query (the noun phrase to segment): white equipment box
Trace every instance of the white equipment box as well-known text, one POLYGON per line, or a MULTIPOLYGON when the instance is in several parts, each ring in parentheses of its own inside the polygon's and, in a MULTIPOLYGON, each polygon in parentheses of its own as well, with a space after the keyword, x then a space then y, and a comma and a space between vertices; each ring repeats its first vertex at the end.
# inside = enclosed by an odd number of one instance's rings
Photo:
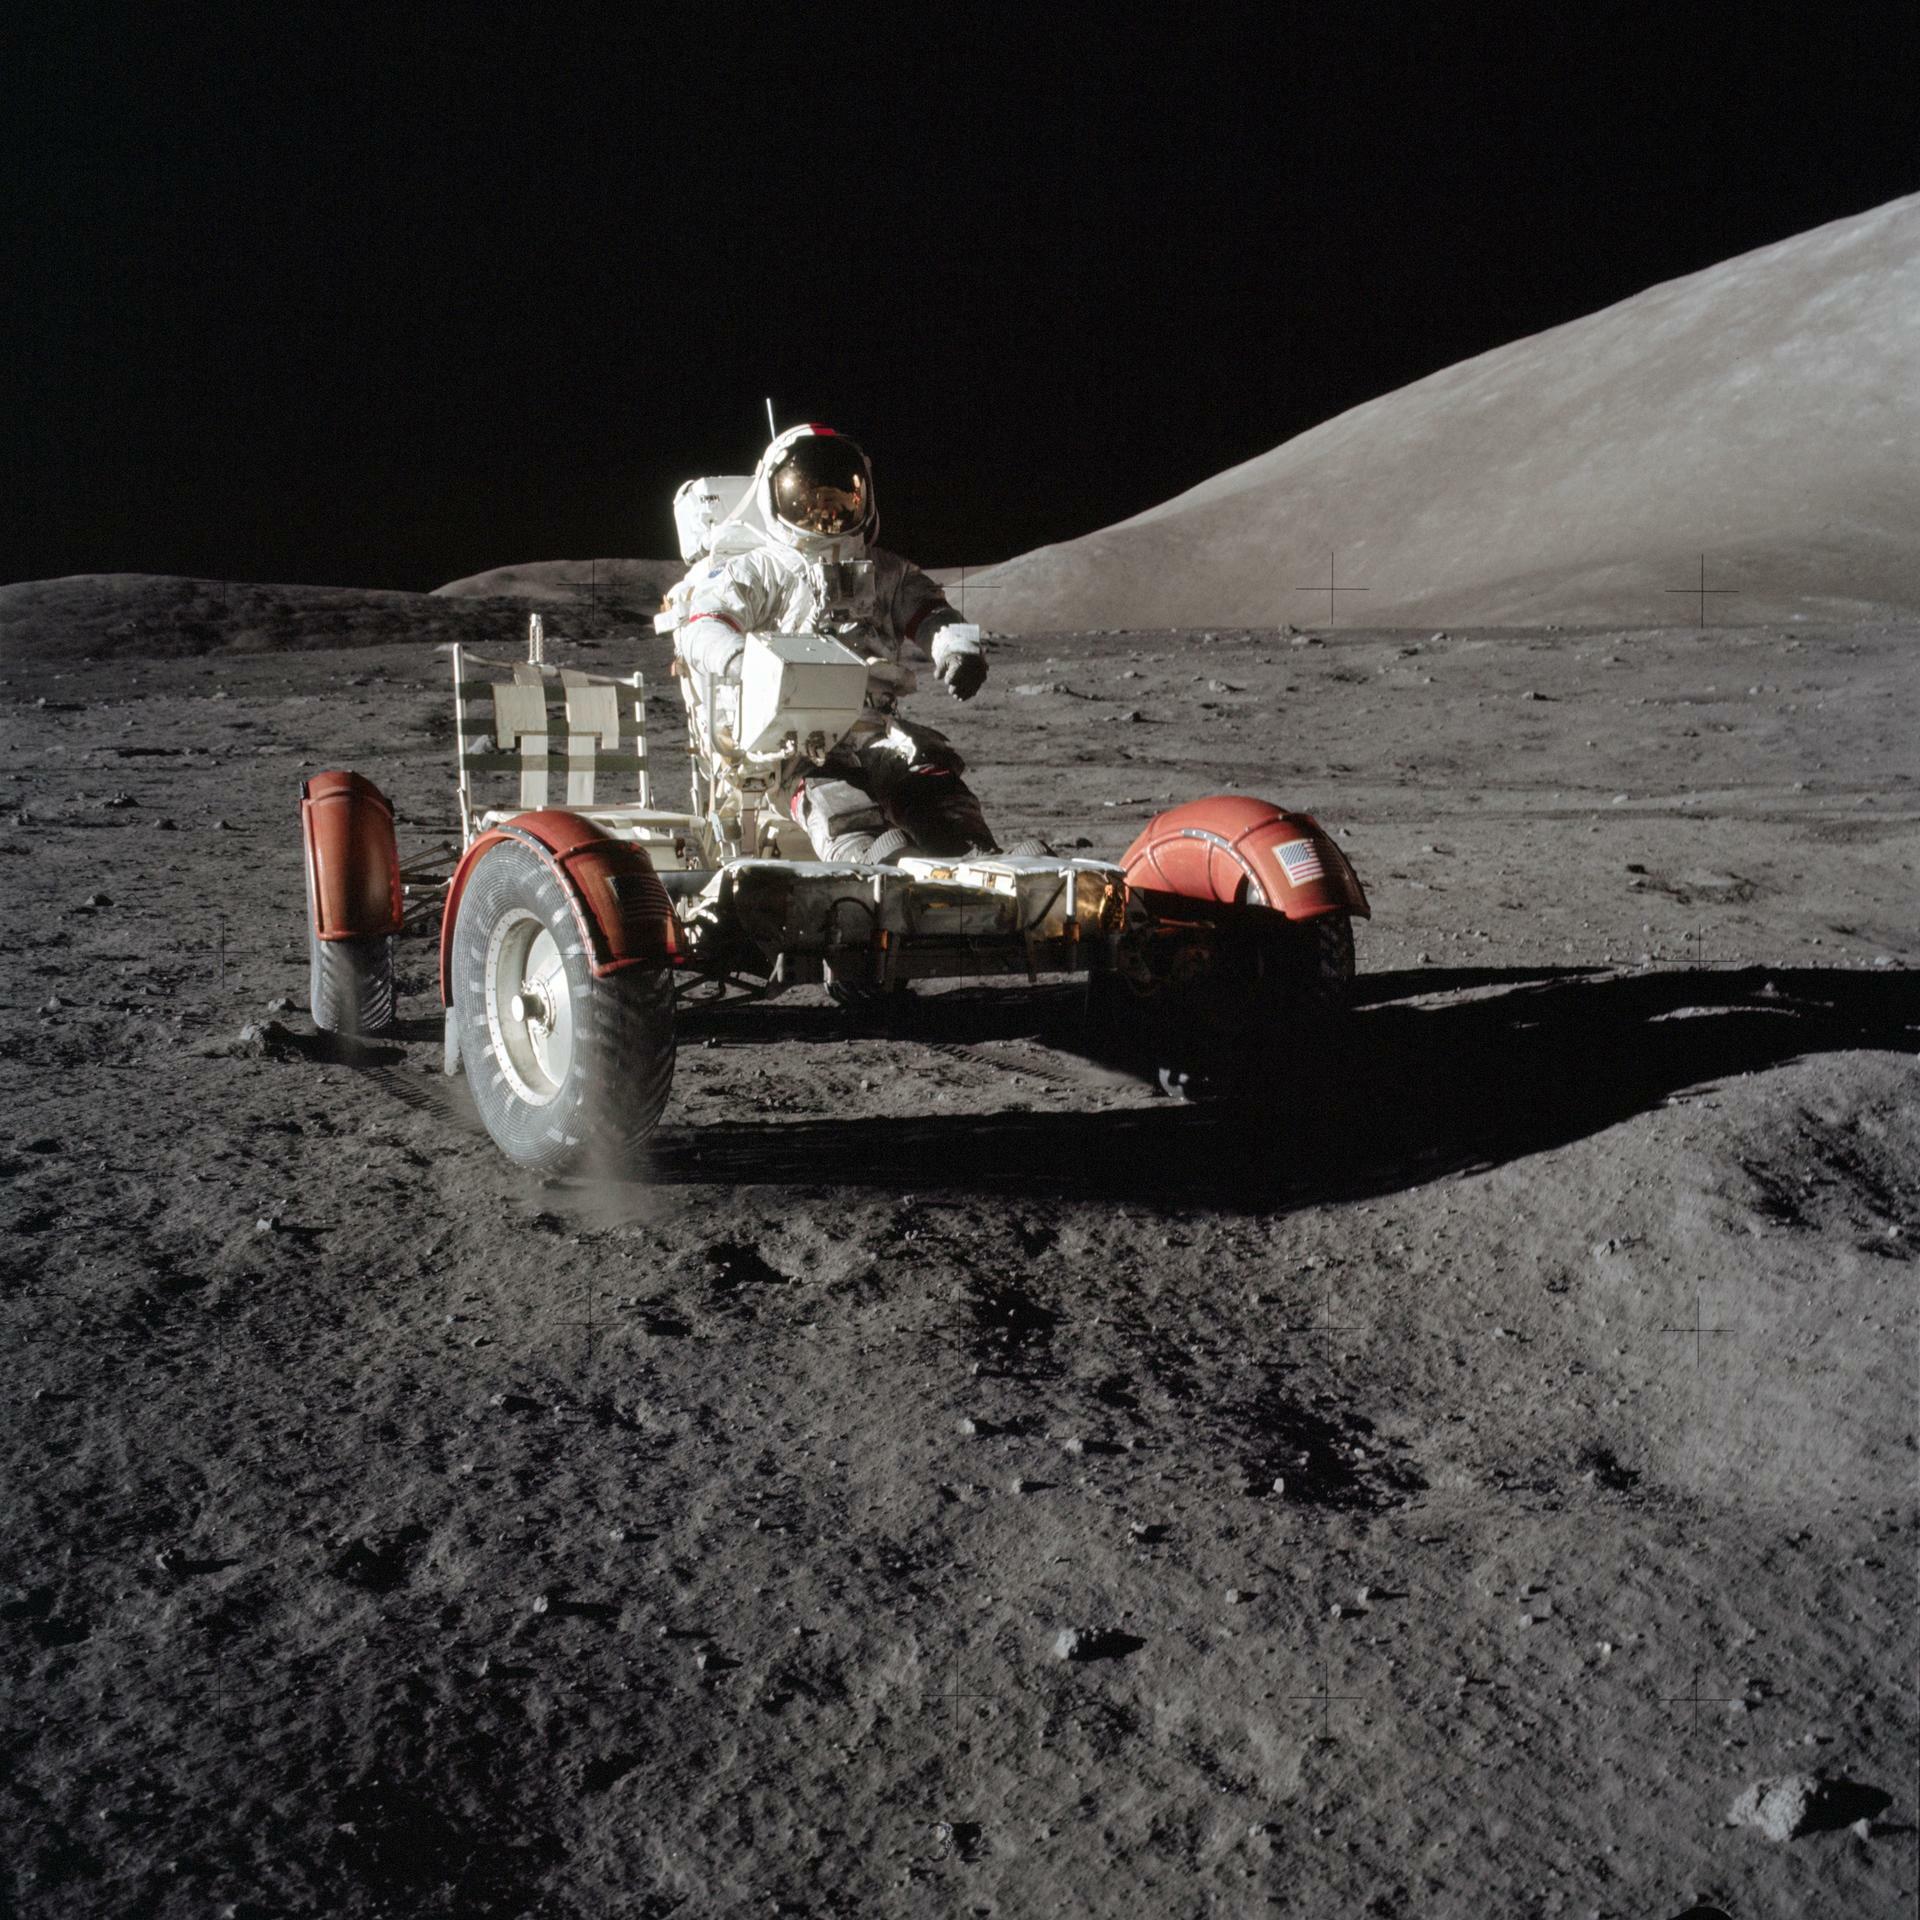
POLYGON ((803 751, 816 733, 829 749, 847 733, 864 708, 869 672, 868 663, 832 639, 815 634, 769 635, 748 635, 740 668, 738 746, 748 754, 769 754, 779 751, 789 738, 803 751))

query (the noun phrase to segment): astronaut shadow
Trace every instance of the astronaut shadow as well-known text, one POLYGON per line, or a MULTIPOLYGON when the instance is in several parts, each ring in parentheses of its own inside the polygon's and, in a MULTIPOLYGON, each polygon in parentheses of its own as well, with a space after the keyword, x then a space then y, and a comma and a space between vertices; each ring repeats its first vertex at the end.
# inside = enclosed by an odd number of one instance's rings
POLYGON ((961 1191, 1254 1211, 1389 1193, 1564 1145, 1672 1101, 1707 1095, 1717 1083, 1820 1053, 1856 1049, 1913 1051, 1920 1032, 1920 975, 1807 969, 1667 970, 1630 974, 1435 969, 1373 978, 1338 1038, 1276 1036, 1259 1101, 1165 1103, 1116 1111, 943 1113, 716 1124, 656 1138, 651 1177, 656 1183, 831 1184, 899 1191, 961 1191))

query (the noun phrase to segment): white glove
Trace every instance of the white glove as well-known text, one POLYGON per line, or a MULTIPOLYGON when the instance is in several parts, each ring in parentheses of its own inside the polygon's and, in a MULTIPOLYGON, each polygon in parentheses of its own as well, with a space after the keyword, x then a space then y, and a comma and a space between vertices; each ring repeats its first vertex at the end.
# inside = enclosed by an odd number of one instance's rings
POLYGON ((987 676, 988 665, 981 643, 981 630, 976 624, 953 622, 941 628, 932 640, 931 650, 938 677, 955 697, 963 701, 970 699, 977 693, 987 676))

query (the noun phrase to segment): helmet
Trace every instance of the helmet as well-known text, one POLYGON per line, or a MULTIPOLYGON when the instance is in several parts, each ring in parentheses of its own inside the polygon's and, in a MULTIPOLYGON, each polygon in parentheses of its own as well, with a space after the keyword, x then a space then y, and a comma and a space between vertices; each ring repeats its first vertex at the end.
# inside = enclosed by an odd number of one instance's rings
POLYGON ((789 546, 808 548, 848 540, 870 543, 878 524, 870 465, 858 444, 825 427, 815 425, 787 430, 768 450, 763 466, 763 512, 770 531, 789 546))

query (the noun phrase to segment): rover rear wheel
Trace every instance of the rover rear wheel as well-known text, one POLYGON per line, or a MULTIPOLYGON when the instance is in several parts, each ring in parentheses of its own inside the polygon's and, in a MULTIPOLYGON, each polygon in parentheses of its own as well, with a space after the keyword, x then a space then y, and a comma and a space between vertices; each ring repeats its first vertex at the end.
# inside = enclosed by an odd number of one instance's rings
POLYGON ((637 966, 596 978, 562 885, 535 852, 509 840, 485 851, 468 880, 459 905, 453 948, 453 1009, 458 1057, 482 1119, 499 1147, 518 1164, 546 1173, 585 1172, 623 1179, 639 1172, 643 1144, 657 1123, 670 1092, 674 1058, 674 995, 670 969, 637 966))
POLYGON ((1090 978, 1088 1011, 1096 1042, 1118 1052, 1145 1053, 1161 1092, 1185 1101, 1256 1097, 1297 1082, 1325 1059, 1352 1002, 1354 950, 1350 916, 1343 912, 1294 923, 1261 908, 1222 926, 1210 943, 1173 947, 1127 978, 1107 975, 1090 978))
POLYGON ((396 1008, 393 935, 383 933, 328 940, 319 938, 311 872, 307 876, 309 959, 309 1012, 317 1030, 349 1037, 371 1036, 387 1031, 394 1023, 396 1008))

